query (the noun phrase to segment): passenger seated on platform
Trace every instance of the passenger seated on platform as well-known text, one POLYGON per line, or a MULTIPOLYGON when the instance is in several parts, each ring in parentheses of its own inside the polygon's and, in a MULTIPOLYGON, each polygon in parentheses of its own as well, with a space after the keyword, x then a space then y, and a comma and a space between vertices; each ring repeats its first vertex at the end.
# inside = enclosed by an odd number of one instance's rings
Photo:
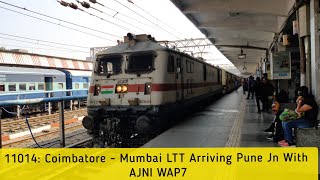
POLYGON ((291 121, 287 122, 282 122, 282 124, 284 132, 284 136, 285 140, 278 142, 281 146, 287 146, 294 145, 294 143, 292 133, 292 128, 307 128, 316 126, 317 124, 318 106, 313 95, 309 92, 307 87, 306 86, 302 86, 301 88, 300 86, 299 93, 298 91, 299 96, 296 101, 297 106, 295 110, 298 114, 299 113, 305 112, 303 117, 296 120, 291 121))
POLYGON ((283 133, 282 126, 282 122, 279 118, 280 115, 283 111, 283 108, 280 107, 280 104, 284 103, 288 103, 289 101, 288 93, 286 91, 282 90, 281 89, 279 93, 276 97, 276 101, 272 104, 272 111, 275 115, 274 119, 270 127, 263 131, 263 132, 273 134, 267 137, 268 140, 273 140, 276 142, 283 140, 283 133), (281 108, 282 110, 280 110, 281 108))
POLYGON ((280 110, 280 104, 278 102, 274 102, 272 105, 272 111, 275 115, 272 123, 268 129, 264 130, 264 132, 272 134, 267 137, 268 140, 273 141, 277 143, 278 141, 282 141, 284 138, 283 133, 282 122, 279 118, 280 114, 284 111, 282 110, 280 110))

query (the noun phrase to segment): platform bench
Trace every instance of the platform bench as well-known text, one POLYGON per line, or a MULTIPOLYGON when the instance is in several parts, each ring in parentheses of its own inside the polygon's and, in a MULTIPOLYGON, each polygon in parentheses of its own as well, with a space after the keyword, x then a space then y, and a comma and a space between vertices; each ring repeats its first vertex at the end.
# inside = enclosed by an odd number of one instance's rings
POLYGON ((295 130, 295 135, 296 145, 299 147, 316 147, 320 148, 320 131, 318 127, 319 127, 320 115, 320 110, 318 113, 318 119, 317 117, 318 122, 316 125, 316 127, 310 128, 299 128, 295 130))

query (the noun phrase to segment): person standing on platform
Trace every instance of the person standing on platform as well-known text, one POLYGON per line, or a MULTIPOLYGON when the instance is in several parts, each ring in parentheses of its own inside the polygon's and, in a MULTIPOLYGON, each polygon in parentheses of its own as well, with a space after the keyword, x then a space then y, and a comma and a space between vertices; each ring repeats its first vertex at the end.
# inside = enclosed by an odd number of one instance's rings
POLYGON ((243 93, 244 95, 247 90, 247 83, 246 78, 243 78, 242 81, 243 91, 243 93))
POLYGON ((263 103, 262 98, 262 88, 261 84, 260 77, 257 77, 255 82, 254 89, 256 100, 257 105, 258 113, 261 113, 260 102, 260 100, 262 104, 263 103))
POLYGON ((234 84, 236 92, 238 88, 238 83, 239 83, 237 78, 235 78, 234 84))
POLYGON ((262 90, 261 92, 263 105, 262 111, 269 112, 270 105, 269 101, 268 96, 273 96, 274 91, 274 87, 273 86, 268 80, 265 76, 262 79, 262 84, 261 82, 262 90))
POLYGON ((254 88, 255 82, 253 77, 251 76, 249 77, 248 86, 248 94, 247 99, 251 98, 250 97, 250 93, 253 100, 254 95, 254 88))

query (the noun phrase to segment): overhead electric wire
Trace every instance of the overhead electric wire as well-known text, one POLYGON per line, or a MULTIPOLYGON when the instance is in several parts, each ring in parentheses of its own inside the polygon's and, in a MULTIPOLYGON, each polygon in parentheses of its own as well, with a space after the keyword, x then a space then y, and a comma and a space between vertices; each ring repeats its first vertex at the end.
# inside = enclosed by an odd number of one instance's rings
POLYGON ((89 52, 82 51, 73 49, 66 48, 55 46, 44 44, 43 44, 32 42, 22 40, 12 39, 13 38, 0 37, 0 39, 4 39, 9 40, 21 42, 33 44, 44 46, 53 47, 53 48, 62 49, 69 50, 74 52, 78 52, 89 53, 89 52))
POLYGON ((115 10, 104 5, 99 3, 99 5, 100 5, 105 8, 114 12, 116 14, 112 16, 114 17, 118 14, 123 16, 127 18, 135 21, 141 24, 150 27, 148 28, 156 29, 156 28, 148 24, 138 20, 139 19, 136 19, 125 14, 120 12, 120 11, 115 10))
MULTIPOLYGON (((135 28, 140 30, 141 31, 146 31, 128 22, 123 20, 111 15, 106 13, 101 10, 95 8, 91 6, 88 8, 91 8, 101 13, 111 17, 112 18, 114 18, 118 20, 131 26, 135 28)), ((81 4, 82 3, 78 0, 76 0, 77 2, 81 4)))
POLYGON ((154 18, 158 21, 165 25, 173 30, 179 33, 179 34, 185 36, 183 34, 177 31, 176 31, 177 30, 166 23, 162 21, 150 13, 139 6, 134 3, 131 3, 141 10, 154 18))
MULTIPOLYGON (((123 38, 122 37, 108 33, 106 33, 106 32, 94 29, 81 25, 68 21, 57 18, 44 14, 34 11, 28 9, 12 4, 6 2, 0 1, 0 3, 6 4, 6 5, 14 7, 20 9, 33 13, 39 15, 49 18, 60 21, 61 22, 67 23, 76 26, 87 29, 93 31, 105 34, 111 36, 119 38, 123 38)), ((13 9, 12 11, 14 11, 13 9)))
POLYGON ((175 37, 179 39, 182 39, 177 36, 168 31, 162 27, 157 25, 157 24, 143 16, 130 8, 123 4, 117 0, 113 0, 115 1, 131 11, 143 18, 148 21, 155 25, 164 31, 175 37))
POLYGON ((24 39, 37 41, 40 42, 50 43, 59 45, 68 46, 80 48, 89 48, 91 47, 87 47, 75 45, 68 44, 55 42, 43 40, 33 39, 34 38, 25 37, 14 35, 3 33, 0 32, 0 35, 3 35, 12 37, 24 39))
MULTIPOLYGON (((94 17, 96 17, 101 20, 105 21, 111 24, 127 31, 130 31, 130 29, 121 25, 118 24, 110 21, 97 15, 91 13, 83 10, 84 9, 77 8, 77 9, 90 15, 94 17)), ((102 11, 95 8, 89 7, 101 13, 111 16, 112 15, 107 14, 102 11)), ((81 4, 81 2, 77 0, 76 1, 81 4)), ((135 27, 134 25, 130 24, 131 26, 135 27)), ((125 23, 127 23, 126 21, 125 23)))
POLYGON ((62 25, 58 23, 53 22, 43 19, 30 15, 20 12, 10 9, 0 6, 0 8, 13 12, 20 14, 36 19, 49 23, 53 24, 69 29, 79 32, 89 35, 100 38, 106 40, 110 41, 111 42, 116 42, 113 40, 109 39, 96 35, 83 31, 70 27, 63 25, 62 25))

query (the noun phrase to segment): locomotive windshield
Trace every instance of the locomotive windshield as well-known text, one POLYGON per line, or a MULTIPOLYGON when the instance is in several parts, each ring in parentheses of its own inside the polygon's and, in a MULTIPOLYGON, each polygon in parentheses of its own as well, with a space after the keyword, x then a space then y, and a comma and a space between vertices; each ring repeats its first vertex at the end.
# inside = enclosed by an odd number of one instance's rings
POLYGON ((154 55, 151 51, 150 53, 145 53, 133 54, 129 56, 128 71, 129 72, 135 72, 148 71, 152 71, 153 69, 153 65, 154 55))
POLYGON ((97 60, 97 64, 96 73, 100 75, 106 75, 117 74, 121 73, 122 60, 122 56, 120 55, 116 55, 112 56, 108 55, 109 56, 103 55, 102 56, 98 56, 97 60))

